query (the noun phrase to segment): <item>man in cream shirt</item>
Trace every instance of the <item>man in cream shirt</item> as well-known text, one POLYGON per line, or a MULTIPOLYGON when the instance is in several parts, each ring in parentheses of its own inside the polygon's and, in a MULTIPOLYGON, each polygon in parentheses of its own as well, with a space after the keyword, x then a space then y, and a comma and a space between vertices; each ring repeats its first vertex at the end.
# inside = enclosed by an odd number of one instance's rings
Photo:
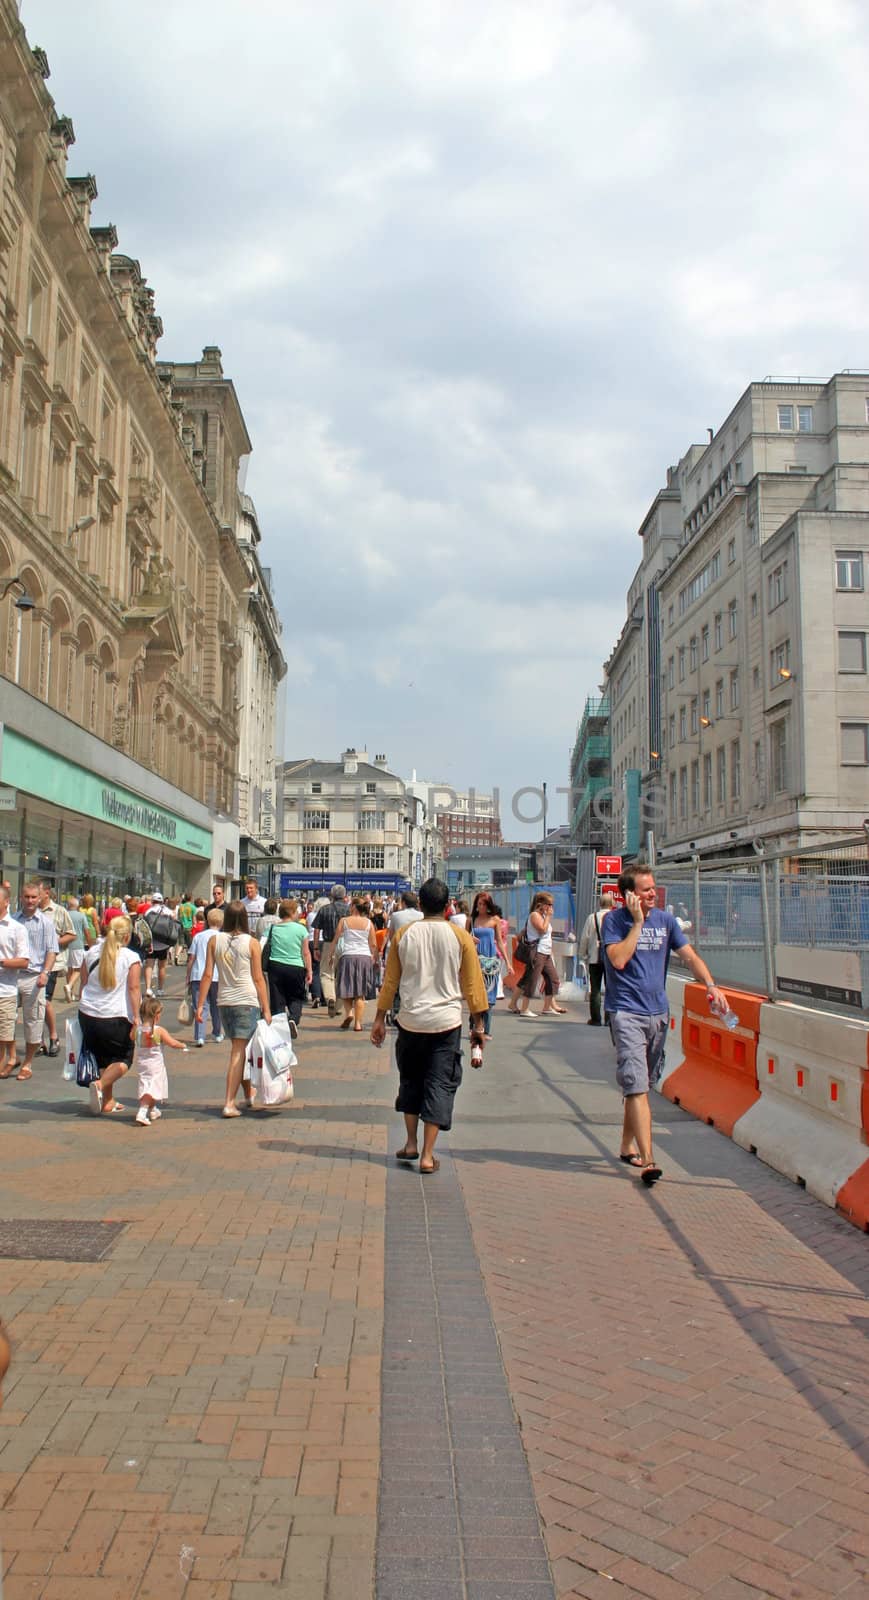
POLYGON ((18 981, 29 965, 29 949, 26 931, 9 913, 9 889, 4 884, 0 889, 0 1078, 9 1077, 17 1067, 15 1032, 18 997, 18 981))
POLYGON ((438 1170, 439 1163, 433 1152, 439 1131, 451 1128, 454 1098, 462 1077, 461 1038, 462 1000, 467 1002, 471 1015, 471 1036, 474 1046, 484 1046, 483 1016, 489 1004, 474 940, 466 931, 445 920, 450 891, 442 881, 430 878, 420 889, 419 902, 423 917, 399 928, 391 941, 384 983, 377 1001, 377 1015, 371 1031, 372 1044, 380 1048, 386 1035, 386 1020, 400 983, 401 1009, 397 1030, 396 1057, 400 1082, 395 1108, 404 1114, 406 1133, 405 1146, 395 1154, 399 1161, 420 1161, 420 1174, 427 1175, 438 1170), (421 1118, 424 1126, 422 1153, 418 1147, 418 1126, 421 1118))

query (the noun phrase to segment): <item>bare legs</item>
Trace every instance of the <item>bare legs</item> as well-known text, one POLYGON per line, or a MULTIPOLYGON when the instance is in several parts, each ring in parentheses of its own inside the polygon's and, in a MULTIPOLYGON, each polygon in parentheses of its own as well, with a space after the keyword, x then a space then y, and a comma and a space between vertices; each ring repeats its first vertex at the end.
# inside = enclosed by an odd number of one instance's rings
MULTIPOLYGON (((229 1117, 241 1115, 235 1103, 239 1087, 242 1085, 247 1040, 234 1038, 231 1042, 231 1049, 226 1082, 226 1091, 223 1115, 229 1117)), ((253 1092, 249 1083, 245 1082, 243 1086, 248 1105, 253 1103, 253 1092)))
POLYGON ((128 1068, 124 1062, 111 1063, 99 1076, 99 1086, 102 1098, 102 1114, 113 1112, 116 1104, 112 1094, 113 1085, 128 1072, 128 1068))
MULTIPOLYGON (((435 1164, 434 1150, 439 1130, 438 1124, 423 1123, 423 1146, 420 1158, 420 1171, 427 1172, 434 1170, 435 1164)), ((418 1135, 419 1119, 418 1115, 404 1112, 406 1132, 405 1154, 418 1150, 418 1135)))
POLYGON ((652 1140, 652 1117, 648 1093, 625 1096, 624 1105, 623 1132, 621 1153, 625 1155, 637 1152, 644 1167, 651 1165, 653 1161, 652 1140))
POLYGON ((354 1022, 354 1031, 361 1032, 363 1027, 364 1014, 366 1002, 364 998, 356 997, 352 1003, 354 1022))

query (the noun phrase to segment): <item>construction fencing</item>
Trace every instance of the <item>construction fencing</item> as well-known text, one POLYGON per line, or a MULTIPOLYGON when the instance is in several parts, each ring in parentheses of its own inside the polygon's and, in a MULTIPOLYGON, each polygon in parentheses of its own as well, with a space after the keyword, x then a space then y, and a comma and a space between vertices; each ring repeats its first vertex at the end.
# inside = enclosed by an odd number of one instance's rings
MULTIPOLYGON (((801 999, 797 992, 782 993, 779 984, 782 949, 827 952, 827 969, 839 953, 842 972, 859 970, 863 996, 869 999, 869 857, 865 838, 813 848, 793 855, 777 854, 729 863, 657 864, 656 877, 666 905, 684 922, 690 940, 702 954, 719 982, 776 998, 801 999)), ((808 1004, 818 1004, 818 996, 805 995, 808 1004)))

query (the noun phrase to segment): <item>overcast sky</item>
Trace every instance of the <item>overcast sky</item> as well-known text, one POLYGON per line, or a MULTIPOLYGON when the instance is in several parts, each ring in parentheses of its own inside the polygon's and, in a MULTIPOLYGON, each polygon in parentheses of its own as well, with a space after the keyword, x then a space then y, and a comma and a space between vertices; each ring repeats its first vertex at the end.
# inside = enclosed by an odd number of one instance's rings
POLYGON ((246 485, 257 504, 289 658, 286 754, 332 758, 348 743, 387 753, 392 769, 501 791, 505 835, 524 836, 508 799, 521 785, 564 784, 577 720, 624 619, 624 595, 640 555, 636 529, 671 463, 724 417, 747 383, 770 374, 815 375, 869 364, 867 188, 869 9, 858 0, 574 0, 386 0, 152 0, 146 12, 116 0, 23 0, 27 37, 47 51, 56 106, 76 124, 68 174, 95 172, 100 192, 92 220, 118 226, 120 250, 139 259, 165 324, 162 359, 195 360, 204 344, 219 344, 255 443, 246 485))

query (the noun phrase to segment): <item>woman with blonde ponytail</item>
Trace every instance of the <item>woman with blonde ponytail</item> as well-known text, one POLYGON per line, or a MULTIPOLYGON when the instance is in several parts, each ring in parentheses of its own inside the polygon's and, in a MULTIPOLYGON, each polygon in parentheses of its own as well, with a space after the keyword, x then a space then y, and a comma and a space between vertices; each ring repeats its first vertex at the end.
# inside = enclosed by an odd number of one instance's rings
POLYGON ((86 952, 82 970, 84 980, 80 998, 79 1015, 84 1045, 95 1057, 100 1073, 99 1079, 90 1085, 90 1109, 94 1115, 109 1114, 123 1109, 112 1095, 113 1086, 132 1066, 137 1031, 140 1021, 141 957, 129 948, 132 926, 129 916, 118 914, 108 924, 104 938, 86 952))

